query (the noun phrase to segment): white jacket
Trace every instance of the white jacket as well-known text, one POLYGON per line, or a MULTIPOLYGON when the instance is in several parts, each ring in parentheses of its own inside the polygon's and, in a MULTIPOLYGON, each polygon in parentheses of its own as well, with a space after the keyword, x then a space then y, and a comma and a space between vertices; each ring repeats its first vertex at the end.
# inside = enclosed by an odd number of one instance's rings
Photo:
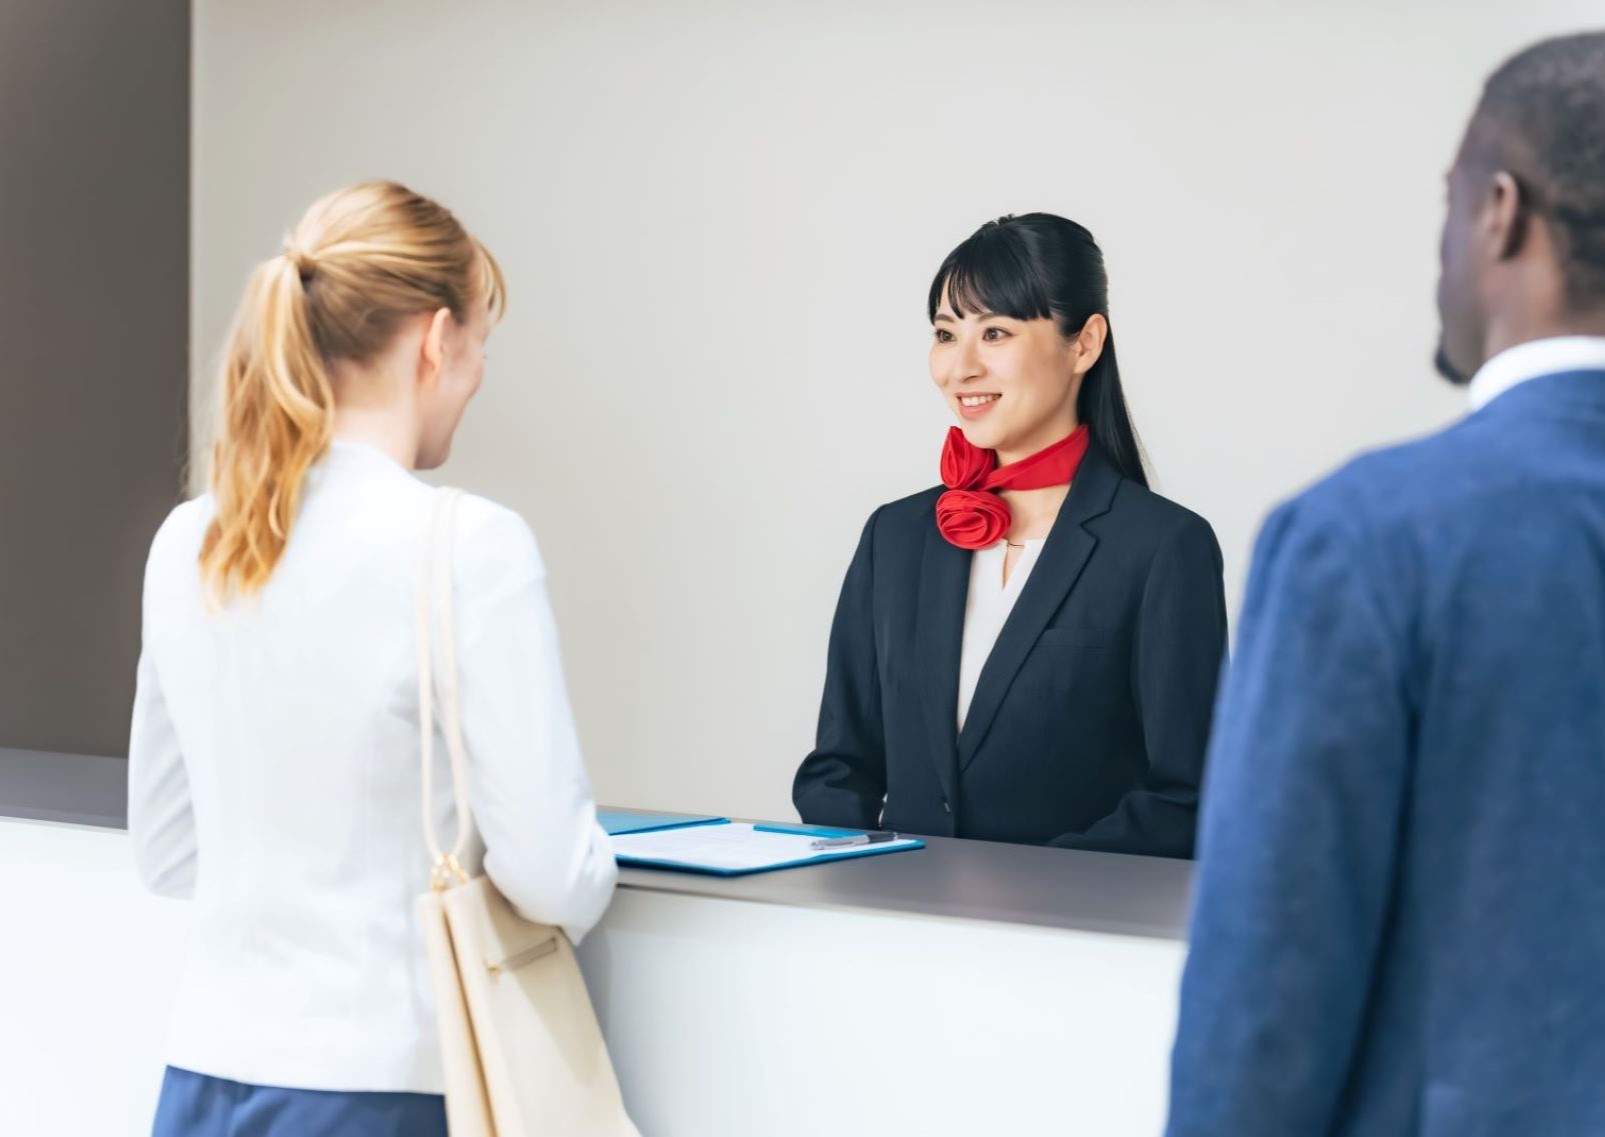
MULTIPOLYGON (((440 1058, 413 899, 427 887, 430 862, 422 834, 415 624, 416 571, 433 502, 433 489, 374 448, 339 442, 310 476, 286 554, 260 596, 215 614, 204 605, 197 560, 213 504, 205 497, 175 508, 155 538, 145 574, 143 639, 130 748, 129 826, 139 870, 153 891, 195 900, 194 931, 170 1036, 168 1061, 186 1069, 247 1083, 329 1090, 441 1092, 440 1058)), ((457 510, 453 565, 463 726, 469 755, 470 803, 479 833, 466 867, 483 869, 522 914, 581 938, 603 914, 617 876, 607 838, 599 827, 570 712, 539 553, 531 532, 516 513, 468 496, 457 510)), ((437 740, 434 782, 438 832, 451 844, 454 802, 443 740, 437 740)))

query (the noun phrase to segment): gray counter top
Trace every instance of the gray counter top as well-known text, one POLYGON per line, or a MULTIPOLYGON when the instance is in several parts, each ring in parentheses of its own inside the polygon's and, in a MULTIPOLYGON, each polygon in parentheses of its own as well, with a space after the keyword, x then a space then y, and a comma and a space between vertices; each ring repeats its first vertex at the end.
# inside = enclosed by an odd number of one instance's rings
POLYGON ((790 906, 903 913, 1179 940, 1185 939, 1192 866, 1191 862, 926 836, 926 849, 879 855, 733 878, 651 869, 623 869, 620 887, 790 906))
MULTIPOLYGON (((926 838, 928 848, 736 878, 636 869, 621 872, 622 888, 800 907, 901 913, 1179 940, 1184 939, 1192 865, 1188 862, 964 840, 926 838)), ((0 748, 0 816, 119 829, 126 825, 126 763, 121 759, 0 748)))
POLYGON ((126 761, 120 758, 0 748, 0 817, 114 828, 125 828, 127 802, 126 761))

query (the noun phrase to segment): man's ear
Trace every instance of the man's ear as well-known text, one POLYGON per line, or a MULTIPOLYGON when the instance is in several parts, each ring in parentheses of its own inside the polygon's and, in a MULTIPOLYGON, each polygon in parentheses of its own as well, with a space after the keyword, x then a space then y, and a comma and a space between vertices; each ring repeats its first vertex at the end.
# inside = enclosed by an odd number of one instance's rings
POLYGON ((1523 199, 1524 192, 1519 181, 1507 171, 1499 171, 1492 177, 1483 214, 1484 236, 1490 251, 1497 260, 1510 260, 1521 252, 1527 237, 1531 202, 1523 199))

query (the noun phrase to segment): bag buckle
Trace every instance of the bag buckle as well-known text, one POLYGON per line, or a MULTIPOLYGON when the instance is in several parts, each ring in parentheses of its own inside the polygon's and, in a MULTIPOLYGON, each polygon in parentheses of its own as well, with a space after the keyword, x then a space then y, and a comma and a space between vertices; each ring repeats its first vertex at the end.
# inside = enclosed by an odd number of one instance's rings
POLYGON ((430 874, 430 886, 433 891, 439 893, 454 887, 467 884, 469 878, 454 853, 441 853, 436 860, 430 874))

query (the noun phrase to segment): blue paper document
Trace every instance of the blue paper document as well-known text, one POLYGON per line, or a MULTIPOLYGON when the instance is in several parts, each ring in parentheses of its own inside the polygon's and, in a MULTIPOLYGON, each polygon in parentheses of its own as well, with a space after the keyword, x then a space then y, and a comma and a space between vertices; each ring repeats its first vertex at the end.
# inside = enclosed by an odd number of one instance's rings
POLYGON ((734 876, 922 848, 923 842, 909 837, 872 844, 814 850, 811 844, 817 839, 853 832, 847 830, 780 827, 729 822, 699 826, 619 834, 611 840, 620 865, 734 876))
POLYGON ((608 834, 615 835, 726 823, 728 819, 721 817, 701 815, 661 814, 621 810, 599 810, 597 814, 599 823, 608 834))

